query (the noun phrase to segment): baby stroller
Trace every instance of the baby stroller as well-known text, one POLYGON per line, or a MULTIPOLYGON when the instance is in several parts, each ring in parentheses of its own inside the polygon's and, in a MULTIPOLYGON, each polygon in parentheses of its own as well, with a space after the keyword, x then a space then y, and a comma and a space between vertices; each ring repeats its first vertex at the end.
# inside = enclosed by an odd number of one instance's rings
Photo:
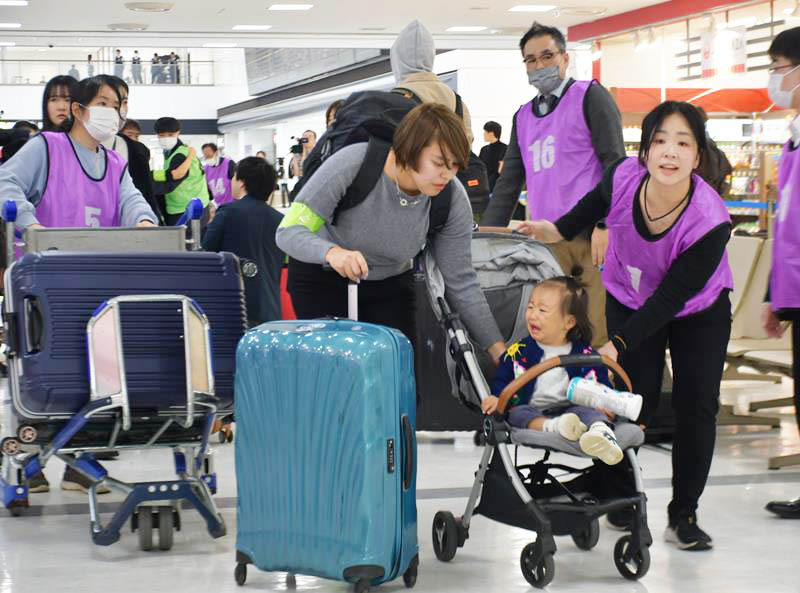
MULTIPOLYGON (((636 581, 648 572, 650 560, 648 546, 653 542, 646 521, 646 496, 634 447, 640 446, 644 439, 642 430, 633 423, 618 423, 615 432, 635 482, 635 492, 623 497, 605 492, 594 476, 597 465, 581 469, 548 462, 552 451, 587 458, 576 443, 566 440, 558 434, 512 428, 505 422, 506 402, 520 388, 547 370, 559 366, 607 365, 631 391, 628 376, 614 361, 597 355, 557 357, 540 363, 510 384, 501 395, 497 415, 483 417, 482 434, 486 444, 464 514, 458 518, 446 510, 435 514, 432 531, 434 552, 440 561, 450 561, 467 540, 473 515, 479 514, 503 523, 537 532, 536 540, 521 551, 521 570, 527 581, 538 589, 547 586, 554 577, 555 535, 570 535, 579 549, 590 550, 599 542, 599 517, 615 510, 634 509, 632 531, 618 540, 614 549, 614 562, 621 576, 636 581), (534 464, 519 465, 518 456, 520 446, 543 450, 543 458, 534 464), (513 459, 508 445, 515 447, 513 459)), ((540 243, 517 234, 493 232, 476 232, 472 241, 473 264, 486 297, 507 342, 526 336, 525 309, 536 282, 561 274, 559 266, 548 249, 540 243)), ((444 286, 432 256, 425 252, 420 263, 424 273, 433 307, 448 337, 449 347, 448 365, 454 396, 469 409, 481 415, 480 401, 490 394, 486 379, 494 367, 483 351, 473 348, 458 314, 450 309, 444 294, 444 286)))

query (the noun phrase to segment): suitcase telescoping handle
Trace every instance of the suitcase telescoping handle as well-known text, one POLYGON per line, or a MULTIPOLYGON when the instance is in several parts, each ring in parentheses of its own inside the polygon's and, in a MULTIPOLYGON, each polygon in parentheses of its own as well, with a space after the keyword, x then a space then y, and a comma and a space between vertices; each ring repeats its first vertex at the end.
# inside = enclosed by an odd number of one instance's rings
MULTIPOLYGON (((347 297, 348 307, 347 316, 349 320, 358 321, 358 284, 348 280, 347 297)), ((327 272, 334 272, 333 268, 327 262, 322 265, 323 270, 327 272)))

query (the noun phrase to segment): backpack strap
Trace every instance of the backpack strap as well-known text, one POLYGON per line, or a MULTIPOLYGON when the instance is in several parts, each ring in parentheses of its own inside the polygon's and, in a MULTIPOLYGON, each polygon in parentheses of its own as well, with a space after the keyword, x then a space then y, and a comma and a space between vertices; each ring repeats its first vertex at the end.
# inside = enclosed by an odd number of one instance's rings
POLYGON ((463 120, 463 104, 461 96, 457 93, 455 93, 456 103, 455 109, 455 113, 463 120))
POLYGON ((330 224, 335 225, 339 214, 343 211, 353 208, 363 202, 375 186, 383 173, 383 168, 391 148, 391 144, 372 135, 369 140, 365 157, 353 181, 346 191, 333 213, 330 224))
POLYGON ((451 181, 440 194, 431 199, 431 205, 429 213, 429 220, 428 241, 437 233, 443 229, 447 222, 449 216, 452 199, 453 181, 451 181))
POLYGON ((395 87, 391 92, 403 95, 421 105, 423 102, 418 95, 411 90, 407 88, 403 87, 395 87))

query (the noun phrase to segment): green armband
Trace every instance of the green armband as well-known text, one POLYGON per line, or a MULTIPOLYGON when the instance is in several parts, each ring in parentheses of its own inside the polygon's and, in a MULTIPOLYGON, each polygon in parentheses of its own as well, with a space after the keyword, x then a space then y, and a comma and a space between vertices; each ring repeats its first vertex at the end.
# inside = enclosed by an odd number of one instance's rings
POLYGON ((294 201, 292 205, 280 224, 278 228, 287 228, 293 226, 300 225, 306 227, 311 233, 317 233, 325 224, 325 219, 320 216, 305 204, 294 201))
POLYGON ((164 170, 157 170, 152 172, 153 178, 154 181, 158 182, 162 182, 166 181, 166 171, 164 170))

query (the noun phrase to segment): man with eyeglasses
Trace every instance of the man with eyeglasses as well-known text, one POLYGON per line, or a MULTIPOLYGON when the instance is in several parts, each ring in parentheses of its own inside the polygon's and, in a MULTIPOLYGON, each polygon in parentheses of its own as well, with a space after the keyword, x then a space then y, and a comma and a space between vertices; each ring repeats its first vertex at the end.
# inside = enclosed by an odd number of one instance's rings
MULTIPOLYGON (((611 95, 597 81, 576 81, 566 76, 569 59, 563 34, 556 28, 535 23, 519 42, 530 83, 539 92, 534 99, 520 108, 514 118, 508 149, 503 160, 503 170, 494 188, 492 199, 482 218, 482 224, 489 226, 508 225, 523 185, 527 185, 529 216, 531 220, 544 219, 555 222, 601 181, 605 169, 625 156, 620 113, 611 95)), ((608 243, 608 232, 603 223, 570 241, 564 241, 550 246, 565 274, 573 276, 588 287, 590 315, 597 347, 607 341, 605 317, 605 294, 599 273, 608 243)))

